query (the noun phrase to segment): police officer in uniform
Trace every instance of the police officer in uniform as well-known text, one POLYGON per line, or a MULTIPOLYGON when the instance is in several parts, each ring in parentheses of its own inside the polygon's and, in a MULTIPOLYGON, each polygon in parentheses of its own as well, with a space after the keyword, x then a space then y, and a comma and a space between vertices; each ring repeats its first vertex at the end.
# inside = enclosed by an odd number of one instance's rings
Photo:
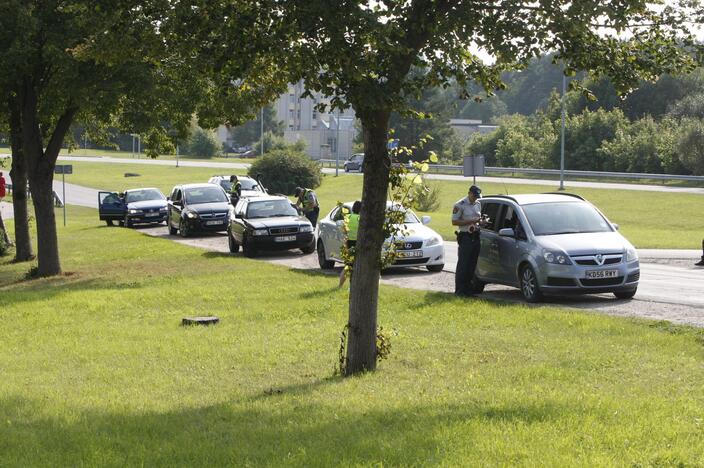
POLYGON ((458 248, 458 262, 456 267, 455 288, 455 294, 459 296, 470 296, 474 294, 471 284, 480 250, 480 236, 481 206, 479 200, 481 196, 481 189, 473 184, 469 189, 468 196, 456 202, 453 208, 452 219, 453 226, 458 226, 457 238, 458 248))
POLYGON ((233 207, 237 207, 236 206, 241 197, 241 182, 239 182, 237 175, 231 175, 230 180, 231 185, 230 196, 233 207))
POLYGON ((319 214, 319 205, 317 196, 313 190, 306 188, 296 187, 294 192, 297 200, 295 204, 297 208, 301 208, 305 216, 311 223, 314 228, 316 227, 319 214))

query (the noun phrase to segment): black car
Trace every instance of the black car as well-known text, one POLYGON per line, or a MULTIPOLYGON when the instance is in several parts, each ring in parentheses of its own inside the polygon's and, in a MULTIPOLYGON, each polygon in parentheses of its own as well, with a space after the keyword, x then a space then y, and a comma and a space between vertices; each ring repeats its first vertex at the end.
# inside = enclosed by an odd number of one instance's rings
POLYGON ((99 218, 110 226, 116 221, 127 227, 131 227, 136 224, 151 223, 160 223, 165 221, 167 210, 167 199, 157 188, 141 188, 128 190, 122 193, 100 191, 98 195, 99 199, 99 218))
POLYGON ((174 188, 168 200, 167 225, 172 236, 178 232, 183 237, 187 237, 195 232, 211 232, 226 231, 228 227, 228 215, 231 207, 228 195, 220 186, 206 183, 178 185, 174 188))
POLYGON ((229 222, 228 235, 230 252, 237 252, 241 245, 245 256, 254 257, 258 251, 300 249, 305 255, 315 252, 315 240, 314 229, 308 219, 299 214, 288 198, 281 196, 263 196, 243 199, 238 204, 229 222))

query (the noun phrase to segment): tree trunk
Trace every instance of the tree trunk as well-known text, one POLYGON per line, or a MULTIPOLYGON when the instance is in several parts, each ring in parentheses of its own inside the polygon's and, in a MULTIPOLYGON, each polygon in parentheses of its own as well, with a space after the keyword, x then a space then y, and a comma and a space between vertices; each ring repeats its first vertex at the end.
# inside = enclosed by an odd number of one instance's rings
POLYGON ((15 262, 22 262, 34 259, 29 228, 27 200, 27 163, 23 155, 22 140, 22 132, 19 102, 15 99, 10 100, 10 125, 12 160, 10 175, 13 182, 13 199, 15 242, 15 262))
POLYGON ((28 175, 35 213, 37 229, 38 257, 38 275, 43 277, 57 275, 61 273, 53 200, 53 173, 58 155, 65 136, 78 109, 70 106, 65 110, 56 123, 53 131, 45 149, 43 149, 43 140, 41 134, 38 115, 38 97, 32 83, 26 81, 23 86, 21 99, 22 137, 24 155, 27 161, 28 175))
POLYGON ((351 375, 366 371, 373 371, 376 367, 377 350, 376 345, 378 292, 379 286, 381 251, 384 240, 383 229, 388 189, 390 164, 387 147, 389 111, 371 111, 360 115, 363 128, 365 157, 363 164, 363 196, 355 260, 351 282, 349 309, 349 324, 347 353, 346 374, 351 375))

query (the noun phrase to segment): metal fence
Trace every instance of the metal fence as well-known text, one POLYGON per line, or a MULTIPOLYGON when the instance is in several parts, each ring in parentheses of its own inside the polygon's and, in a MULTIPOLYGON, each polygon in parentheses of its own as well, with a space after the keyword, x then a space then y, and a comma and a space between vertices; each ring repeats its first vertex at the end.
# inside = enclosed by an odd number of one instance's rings
MULTIPOLYGON (((704 176, 661 174, 636 173, 593 171, 564 170, 565 177, 582 178, 605 178, 624 179, 641 180, 645 179, 649 180, 674 181, 691 181, 704 183, 704 176)), ((512 167, 486 167, 486 174, 511 174, 511 176, 532 175, 537 175, 559 177, 560 173, 559 169, 512 168, 512 167)), ((454 175, 463 175, 463 166, 449 165, 430 164, 428 172, 430 173, 454 175)), ((335 167, 336 160, 332 159, 320 159, 319 161, 322 167, 335 167)), ((342 161, 338 168, 343 169, 342 161)))

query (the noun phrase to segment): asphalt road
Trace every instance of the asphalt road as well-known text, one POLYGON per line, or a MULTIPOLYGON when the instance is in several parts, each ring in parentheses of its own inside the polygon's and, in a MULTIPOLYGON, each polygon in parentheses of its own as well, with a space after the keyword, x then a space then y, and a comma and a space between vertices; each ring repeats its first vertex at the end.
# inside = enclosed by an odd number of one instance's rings
MULTIPOLYGON (((697 250, 638 250, 641 261, 641 278, 638 292, 632 301, 616 300, 611 294, 549 298, 548 303, 615 315, 641 317, 670 321, 677 323, 704 326, 704 269, 692 266, 701 253, 697 250)), ((403 287, 429 291, 453 292, 454 286, 454 271, 457 248, 454 242, 446 241, 446 269, 440 273, 432 273, 416 268, 394 269, 382 276, 383 282, 403 287)), ((227 252, 227 241, 225 235, 210 235, 187 239, 168 235, 166 228, 162 226, 141 228, 139 232, 158 237, 167 238, 183 244, 214 251, 227 252)), ((318 269, 316 255, 303 255, 298 252, 289 253, 261 256, 262 260, 298 269, 318 269)), ((66 203, 97 208, 97 190, 66 183, 66 203)), ((515 302, 522 302, 520 293, 517 289, 489 284, 482 297, 515 302)), ((56 191, 61 194, 61 181, 54 182, 56 191)), ((6 216, 6 205, 2 214, 6 216)))

